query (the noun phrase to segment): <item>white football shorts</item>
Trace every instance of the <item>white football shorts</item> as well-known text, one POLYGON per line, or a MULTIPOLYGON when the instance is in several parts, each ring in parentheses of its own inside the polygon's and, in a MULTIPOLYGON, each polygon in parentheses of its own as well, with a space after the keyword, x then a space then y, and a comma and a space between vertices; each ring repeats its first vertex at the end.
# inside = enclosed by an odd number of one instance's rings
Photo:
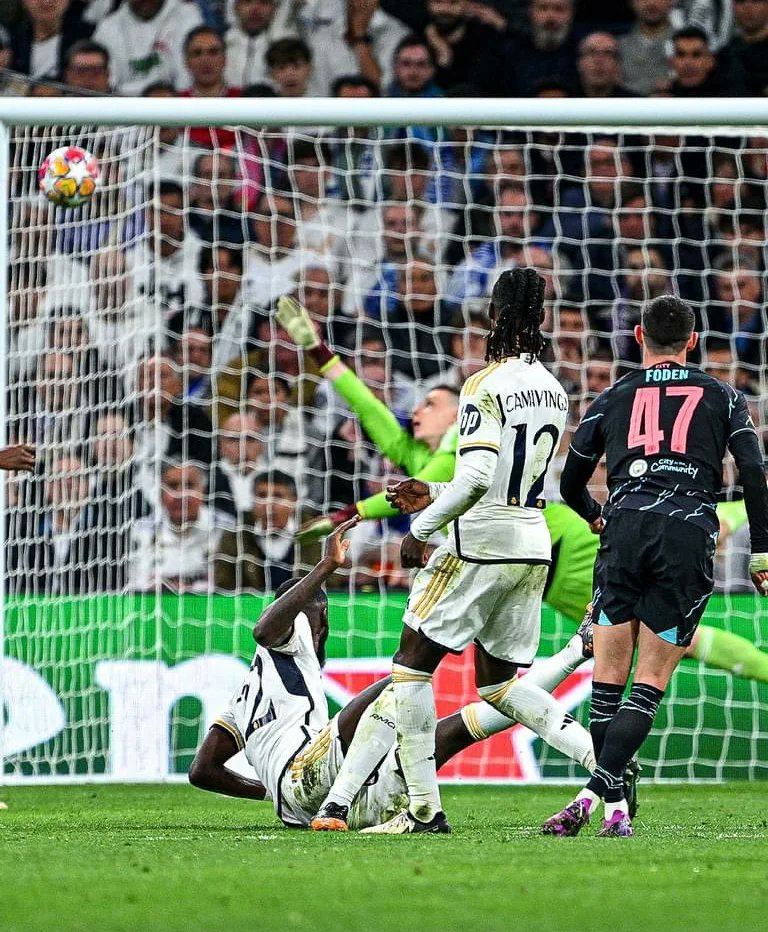
POLYGON ((464 561, 450 552, 446 547, 437 547, 425 567, 419 571, 413 583, 404 618, 405 624, 422 633, 437 644, 453 652, 460 652, 475 640, 493 657, 523 667, 531 665, 537 652, 540 636, 541 603, 549 566, 544 564, 516 563, 477 564, 464 561))

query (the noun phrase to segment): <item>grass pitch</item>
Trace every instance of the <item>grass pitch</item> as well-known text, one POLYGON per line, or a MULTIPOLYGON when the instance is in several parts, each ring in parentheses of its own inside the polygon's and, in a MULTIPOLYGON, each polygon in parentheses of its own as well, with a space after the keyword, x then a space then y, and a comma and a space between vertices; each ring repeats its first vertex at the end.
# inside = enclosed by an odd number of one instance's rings
POLYGON ((453 837, 388 838, 312 833, 281 828, 268 805, 220 798, 182 786, 7 787, 0 792, 10 809, 0 812, 0 929, 4 932, 98 932, 204 930, 234 932, 260 930, 330 932, 501 930, 505 932, 600 932, 765 929, 768 898, 766 786, 736 783, 722 786, 643 786, 634 840, 596 839, 591 826, 575 840, 539 836, 539 823, 568 800, 571 788, 445 788, 444 803, 455 828, 453 837))

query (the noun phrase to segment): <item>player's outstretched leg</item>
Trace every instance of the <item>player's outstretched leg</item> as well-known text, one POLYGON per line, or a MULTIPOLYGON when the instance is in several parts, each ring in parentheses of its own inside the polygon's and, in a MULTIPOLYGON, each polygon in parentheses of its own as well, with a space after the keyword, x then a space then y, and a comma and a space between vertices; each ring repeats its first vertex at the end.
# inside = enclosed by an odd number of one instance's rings
POLYGON ((572 673, 587 660, 593 658, 592 619, 590 606, 584 619, 573 636, 562 649, 551 657, 537 660, 526 676, 529 681, 539 686, 548 692, 552 692, 572 673))
POLYGON ((387 687, 365 710, 359 720, 341 766, 326 798, 314 819, 310 822, 310 828, 315 831, 347 831, 350 807, 364 783, 389 751, 395 741, 395 701, 393 688, 387 687))
POLYGON ((732 632, 701 625, 694 636, 693 642, 684 656, 693 658, 710 667, 727 671, 733 675, 749 680, 768 683, 768 653, 761 651, 749 640, 732 632))

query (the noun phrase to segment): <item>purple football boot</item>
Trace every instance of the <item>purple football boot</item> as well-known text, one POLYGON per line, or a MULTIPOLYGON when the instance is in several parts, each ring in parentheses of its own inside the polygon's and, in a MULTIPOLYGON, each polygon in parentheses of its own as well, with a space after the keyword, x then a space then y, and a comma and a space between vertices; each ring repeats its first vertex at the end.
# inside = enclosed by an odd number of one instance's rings
POLYGON ((588 799, 578 799, 571 803, 562 810, 546 820, 542 827, 542 833, 564 837, 575 836, 590 821, 591 805, 588 799))
POLYGON ((598 837, 630 837, 634 836, 634 832, 631 821, 628 814, 617 810, 613 814, 609 819, 604 819, 601 830, 597 833, 598 837))

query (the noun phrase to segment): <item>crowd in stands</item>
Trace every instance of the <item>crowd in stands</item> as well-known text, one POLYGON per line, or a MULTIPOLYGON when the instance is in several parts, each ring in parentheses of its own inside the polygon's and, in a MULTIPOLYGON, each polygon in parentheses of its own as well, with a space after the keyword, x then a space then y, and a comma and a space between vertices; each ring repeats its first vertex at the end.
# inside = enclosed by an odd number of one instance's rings
MULTIPOLYGON (((13 594, 80 594, 98 591, 270 592, 316 554, 295 538, 303 521, 374 495, 400 474, 310 357, 296 347, 273 314, 279 297, 291 293, 308 308, 320 336, 333 347, 405 430, 415 416, 426 447, 436 451, 442 436, 422 426, 424 399, 437 387, 452 392, 484 365, 487 299, 497 273, 514 265, 534 265, 546 279, 548 349, 544 358, 572 395, 572 428, 591 399, 640 358, 631 334, 644 301, 672 289, 692 303, 704 336, 695 361, 746 391, 762 432, 765 367, 766 195, 768 139, 758 137, 556 133, 417 126, 396 129, 174 128, 41 133, 33 146, 21 130, 13 154, 9 334, 9 438, 34 442, 40 450, 38 475, 9 483, 6 569, 13 594), (35 157, 67 139, 94 150, 105 174, 102 190, 82 215, 53 210, 34 193, 35 157)), ((0 34, 6 93, 142 94, 148 96, 593 96, 698 96, 762 94, 768 78, 768 0, 642 0, 578 3, 567 0, 425 0, 298 0, 124 0, 23 0, 0 34)), ((404 585, 396 554, 407 521, 391 519, 362 524, 354 531, 352 582, 358 586, 404 585)))

